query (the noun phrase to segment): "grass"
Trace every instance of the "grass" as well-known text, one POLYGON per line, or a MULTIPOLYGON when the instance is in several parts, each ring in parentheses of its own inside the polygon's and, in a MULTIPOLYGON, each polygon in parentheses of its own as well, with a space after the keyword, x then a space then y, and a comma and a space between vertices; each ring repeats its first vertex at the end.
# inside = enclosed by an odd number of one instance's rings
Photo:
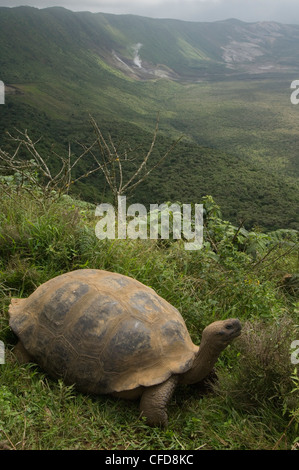
POLYGON ((11 186, 2 191, 0 230, 0 340, 5 343, 6 363, 0 366, 0 444, 3 448, 20 449, 76 449, 129 450, 262 449, 291 449, 298 446, 298 411, 299 393, 294 364, 290 360, 290 343, 298 337, 298 300, 285 291, 279 282, 285 272, 298 272, 298 260, 294 251, 288 251, 282 243, 270 252, 268 246, 262 244, 255 258, 233 245, 229 234, 232 228, 220 218, 210 217, 209 233, 213 233, 214 252, 207 242, 200 252, 186 252, 178 241, 166 245, 148 240, 108 240, 100 242, 94 235, 95 219, 92 205, 67 197, 46 202, 32 190, 17 189, 11 186), (243 323, 243 335, 221 354, 217 364, 218 380, 209 394, 202 396, 195 387, 179 387, 169 405, 169 425, 167 429, 149 428, 139 417, 138 403, 125 401, 106 396, 93 397, 82 394, 58 381, 53 381, 37 365, 19 365, 12 352, 16 339, 8 325, 8 307, 11 296, 26 297, 39 285, 58 274, 83 267, 105 269, 132 276, 150 286, 182 312, 193 340, 198 344, 203 327, 214 320, 237 315, 243 323))

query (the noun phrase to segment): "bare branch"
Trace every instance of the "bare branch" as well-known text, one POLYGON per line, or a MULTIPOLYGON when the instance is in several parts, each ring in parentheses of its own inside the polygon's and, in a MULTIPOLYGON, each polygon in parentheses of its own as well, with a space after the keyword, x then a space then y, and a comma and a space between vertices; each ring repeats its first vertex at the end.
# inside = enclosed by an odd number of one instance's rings
POLYGON ((56 173, 51 172, 45 160, 37 150, 36 146, 40 140, 33 142, 26 131, 24 132, 17 130, 17 136, 8 135, 13 142, 17 143, 17 147, 12 156, 0 148, 0 169, 7 174, 13 174, 19 178, 18 186, 23 188, 31 193, 35 198, 37 197, 34 193, 36 189, 40 190, 43 199, 53 196, 53 192, 59 197, 64 193, 68 192, 70 185, 83 178, 101 169, 98 165, 95 169, 89 170, 84 174, 73 180, 72 177, 72 172, 78 163, 85 155, 90 153, 95 144, 95 141, 91 146, 83 147, 83 151, 73 162, 70 143, 68 149, 68 153, 66 157, 60 155, 53 150, 52 153, 60 163, 60 166, 56 173), (17 159, 21 148, 25 149, 27 153, 26 158, 17 159))
MULTIPOLYGON (((159 120, 160 118, 158 113, 156 125, 152 141, 150 148, 142 163, 141 164, 138 169, 128 182, 124 185, 123 190, 123 192, 130 186, 133 181, 138 175, 146 164, 149 158, 153 151, 156 140, 159 127, 159 120)), ((135 185, 131 186, 131 188, 136 187, 136 182, 135 185)))
MULTIPOLYGON (((183 137, 184 136, 182 136, 178 138, 170 148, 159 160, 153 167, 149 170, 135 183, 129 188, 130 192, 137 187, 140 183, 144 181, 144 179, 148 177, 148 175, 162 163, 168 156, 171 152, 173 150, 183 137)), ((127 185, 122 189, 125 190, 127 186, 127 185)))
POLYGON ((156 144, 159 127, 159 113, 157 119, 150 146, 146 154, 139 159, 136 155, 141 148, 141 144, 134 148, 128 147, 123 150, 123 138, 116 145, 110 134, 106 140, 94 118, 90 117, 96 138, 90 145, 80 144, 82 150, 79 156, 72 155, 70 143, 65 157, 52 150, 52 153, 60 164, 58 169, 54 173, 47 164, 48 157, 44 158, 37 149, 40 139, 34 142, 29 136, 26 129, 23 133, 16 128, 17 136, 8 134, 12 142, 16 143, 16 148, 12 155, 0 149, 0 170, 6 173, 16 175, 17 187, 23 187, 32 193, 39 189, 40 195, 35 193, 34 197, 49 198, 55 195, 59 197, 64 193, 68 192, 71 185, 99 171, 102 172, 116 202, 118 197, 126 192, 130 193, 150 175, 168 156, 182 138, 177 139, 155 164, 147 170, 147 166, 156 144), (74 178, 73 171, 79 163, 87 155, 91 155, 96 165, 88 169, 82 174, 74 178), (133 173, 125 182, 125 168, 132 172, 132 164, 134 165, 133 173), (21 149, 25 149, 25 156, 19 157, 21 149))
POLYGON ((100 160, 92 153, 93 157, 102 171, 107 182, 112 192, 115 202, 117 202, 117 196, 124 194, 126 192, 130 193, 149 176, 151 172, 157 168, 164 161, 179 142, 183 136, 180 137, 151 168, 143 173, 153 152, 156 143, 159 127, 160 117, 158 113, 152 140, 148 151, 131 177, 124 183, 124 178, 123 165, 134 160, 128 158, 128 153, 134 153, 142 147, 139 146, 134 149, 124 150, 122 155, 119 150, 120 144, 116 147, 110 135, 109 136, 109 144, 108 144, 93 117, 91 117, 91 122, 96 134, 98 145, 100 149, 100 160))

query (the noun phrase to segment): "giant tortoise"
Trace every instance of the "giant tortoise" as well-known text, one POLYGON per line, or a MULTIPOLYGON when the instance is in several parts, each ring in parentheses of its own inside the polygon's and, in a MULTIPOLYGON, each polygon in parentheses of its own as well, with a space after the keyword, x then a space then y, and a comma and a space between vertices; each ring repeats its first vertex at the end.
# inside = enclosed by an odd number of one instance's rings
POLYGON ((212 323, 204 329, 199 347, 193 344, 183 319, 179 311, 158 295, 154 290, 131 278, 120 274, 94 269, 81 269, 60 275, 42 284, 26 299, 12 299, 9 310, 10 316, 10 326, 19 339, 16 349, 16 355, 24 361, 35 362, 53 378, 62 378, 66 384, 73 384, 80 391, 92 394, 110 394, 129 399, 140 399, 140 409, 149 424, 165 426, 167 422, 166 406, 177 384, 192 384, 200 382, 209 375, 220 353, 242 331, 239 319, 229 319, 212 323))

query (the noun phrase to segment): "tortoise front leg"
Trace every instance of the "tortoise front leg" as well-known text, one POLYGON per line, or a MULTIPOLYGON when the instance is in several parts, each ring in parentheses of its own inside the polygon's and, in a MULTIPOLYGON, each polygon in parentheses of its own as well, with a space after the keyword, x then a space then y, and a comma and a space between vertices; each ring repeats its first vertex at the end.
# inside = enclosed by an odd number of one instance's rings
POLYGON ((164 382, 160 384, 149 387, 145 389, 141 397, 140 404, 140 410, 143 416, 147 418, 147 423, 151 426, 161 426, 165 427, 168 423, 168 418, 166 408, 169 401, 178 382, 178 376, 174 375, 164 382))

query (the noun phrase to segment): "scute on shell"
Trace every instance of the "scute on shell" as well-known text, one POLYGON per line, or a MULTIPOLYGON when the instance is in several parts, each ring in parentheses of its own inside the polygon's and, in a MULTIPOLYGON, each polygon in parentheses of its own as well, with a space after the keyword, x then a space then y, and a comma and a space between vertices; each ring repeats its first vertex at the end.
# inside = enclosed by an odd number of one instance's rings
POLYGON ((107 393, 134 389, 139 386, 148 386, 161 383, 173 374, 182 373, 190 368, 198 349, 192 342, 181 314, 177 310, 148 287, 133 279, 123 275, 100 270, 83 269, 61 275, 42 284, 26 299, 13 299, 10 306, 10 325, 29 353, 44 370, 54 377, 60 377, 68 384, 74 384, 78 390, 90 393, 107 393))

